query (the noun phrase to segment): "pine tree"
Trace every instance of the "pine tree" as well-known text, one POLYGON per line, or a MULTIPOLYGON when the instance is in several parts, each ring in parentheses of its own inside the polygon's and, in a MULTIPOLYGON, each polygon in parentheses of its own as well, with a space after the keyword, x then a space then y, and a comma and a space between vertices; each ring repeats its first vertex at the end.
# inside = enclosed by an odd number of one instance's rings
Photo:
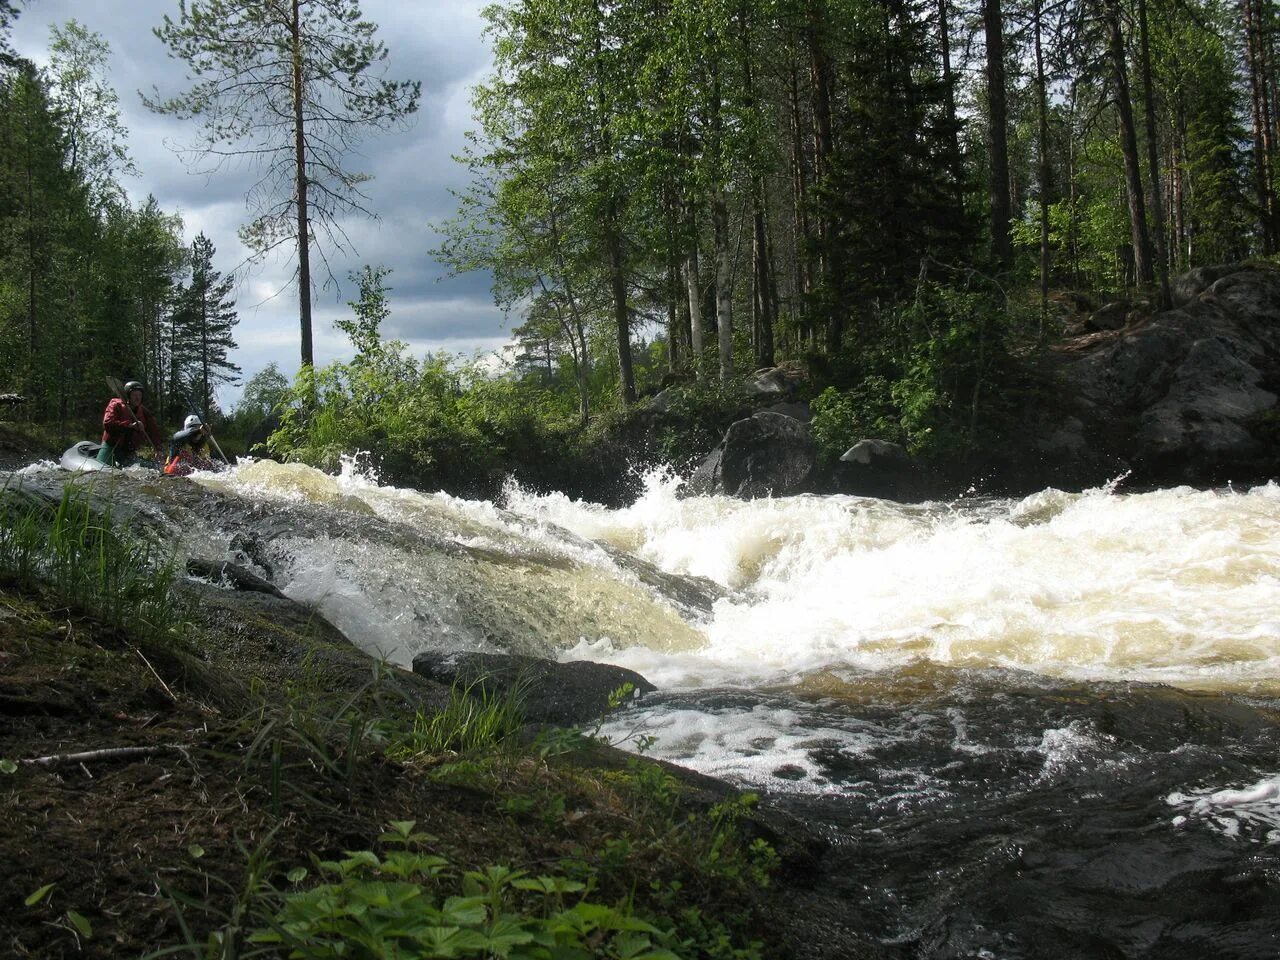
POLYGON ((190 252, 191 270, 190 284, 181 293, 178 310, 174 318, 173 362, 178 378, 174 385, 176 389, 184 383, 192 388, 194 395, 189 398, 207 422, 216 409, 215 390, 218 385, 238 382, 240 368, 228 360, 228 353, 236 347, 232 332, 238 321, 234 300, 230 299, 234 278, 225 278, 213 267, 214 245, 202 232, 193 241, 190 252))
POLYGON ((388 51, 353 0, 181 0, 177 23, 167 16, 155 33, 175 57, 187 62, 196 78, 190 90, 169 99, 143 98, 157 112, 202 120, 201 140, 190 150, 197 162, 208 161, 215 170, 230 155, 246 157, 264 174, 246 196, 256 216, 241 232, 242 241, 260 256, 290 244, 296 251, 302 364, 313 364, 311 251, 318 233, 338 249, 347 241, 339 218, 352 214, 373 215, 360 188, 370 177, 346 166, 363 130, 392 128, 418 109, 420 83, 387 80, 380 74, 388 51))

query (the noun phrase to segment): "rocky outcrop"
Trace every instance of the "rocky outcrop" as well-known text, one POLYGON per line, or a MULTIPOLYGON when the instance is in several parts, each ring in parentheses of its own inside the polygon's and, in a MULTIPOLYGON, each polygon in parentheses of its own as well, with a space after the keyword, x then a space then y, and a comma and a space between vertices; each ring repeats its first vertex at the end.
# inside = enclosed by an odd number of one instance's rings
POLYGON ((1118 331, 1114 336, 1068 359, 1062 370, 1071 399, 1069 416, 1051 432, 1060 446, 1087 445, 1093 451, 1103 449, 1133 465, 1141 481, 1153 482, 1213 482, 1266 475, 1278 465, 1277 453, 1270 439, 1280 385, 1280 270, 1240 265, 1203 268, 1179 279, 1174 288, 1182 305, 1154 316, 1148 323, 1118 331))
POLYGON ((722 494, 747 499, 794 494, 807 490, 817 464, 817 446, 806 424, 785 414, 763 411, 731 424, 719 446, 710 454, 686 486, 686 492, 694 494, 722 494))
POLYGON ((626 684, 631 684, 630 698, 637 697, 656 688, 638 673, 619 667, 587 661, 561 662, 526 656, 469 652, 428 651, 417 655, 412 662, 414 673, 444 685, 470 687, 489 696, 503 697, 513 692, 517 695, 524 718, 529 722, 562 726, 589 723, 607 714, 612 707, 609 697, 626 684))

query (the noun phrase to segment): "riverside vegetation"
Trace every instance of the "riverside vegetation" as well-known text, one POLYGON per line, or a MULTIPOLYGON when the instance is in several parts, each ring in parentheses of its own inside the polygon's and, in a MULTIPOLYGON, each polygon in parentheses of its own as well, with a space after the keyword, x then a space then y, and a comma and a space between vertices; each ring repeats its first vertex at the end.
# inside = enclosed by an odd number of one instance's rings
POLYGON ((0 949, 14 957, 282 957, 745 958, 795 954, 773 882, 789 871, 754 809, 755 797, 684 780, 662 765, 607 749, 586 729, 522 733, 518 695, 496 697, 440 686, 368 660, 314 623, 286 638, 287 627, 219 614, 203 625, 186 582, 161 544, 94 507, 72 484, 56 502, 9 485, 0 506, 0 889, 0 949))

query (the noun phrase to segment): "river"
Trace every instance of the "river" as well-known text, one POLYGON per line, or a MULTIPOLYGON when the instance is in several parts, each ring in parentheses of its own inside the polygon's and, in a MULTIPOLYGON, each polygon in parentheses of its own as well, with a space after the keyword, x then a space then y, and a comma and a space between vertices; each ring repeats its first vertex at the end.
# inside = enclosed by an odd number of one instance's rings
MULTIPOLYGON (((854 497, 801 497, 752 501, 678 497, 679 479, 655 471, 637 503, 618 510, 509 488, 502 506, 388 487, 350 467, 339 477, 263 461, 183 485, 122 477, 123 498, 200 554, 234 558, 273 580, 292 598, 315 607, 365 649, 405 666, 423 649, 499 649, 616 663, 644 673, 660 690, 608 719, 601 732, 616 741, 759 792, 766 802, 803 817, 831 842, 820 881, 847 901, 849 924, 904 958, 1274 958, 1280 955, 1280 486, 1125 493, 1123 483, 1078 494, 1047 490, 1026 498, 905 505, 854 497)), ((33 484, 56 473, 46 464, 22 471, 33 484)))

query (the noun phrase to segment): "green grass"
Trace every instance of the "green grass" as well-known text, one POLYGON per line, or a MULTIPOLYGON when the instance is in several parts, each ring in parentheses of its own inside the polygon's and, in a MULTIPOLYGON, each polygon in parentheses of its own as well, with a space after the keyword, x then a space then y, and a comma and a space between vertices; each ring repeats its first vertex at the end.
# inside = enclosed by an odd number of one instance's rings
POLYGON ((67 604, 146 638, 165 636, 181 618, 179 604, 172 589, 177 572, 172 549, 140 531, 130 530, 118 521, 109 505, 100 512, 84 491, 68 485, 57 502, 45 500, 17 485, 0 489, 0 573, 26 586, 48 588, 67 604))
POLYGON ((518 732, 523 723, 520 683, 504 694, 493 693, 480 679, 465 685, 455 683, 450 690, 450 700, 442 710, 434 713, 418 712, 409 728, 393 738, 387 749, 388 757, 399 760, 448 754, 470 754, 498 749, 518 732))

